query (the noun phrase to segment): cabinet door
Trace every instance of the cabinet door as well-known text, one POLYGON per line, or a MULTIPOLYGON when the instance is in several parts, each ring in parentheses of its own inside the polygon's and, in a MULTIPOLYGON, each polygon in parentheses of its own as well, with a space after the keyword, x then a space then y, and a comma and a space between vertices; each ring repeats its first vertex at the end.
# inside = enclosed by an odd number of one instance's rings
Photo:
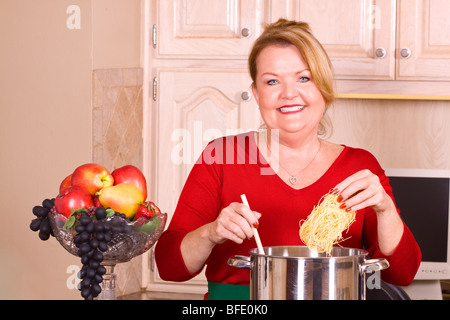
POLYGON ((450 2, 446 0, 400 0, 399 5, 399 18, 398 46, 398 65, 397 72, 398 74, 397 79, 422 80, 450 80, 450 2))
POLYGON ((157 5, 157 20, 158 40, 157 49, 158 57, 178 57, 182 58, 235 59, 246 59, 251 47, 252 43, 260 33, 261 25, 259 18, 263 11, 262 0, 158 0, 157 5))
POLYGON ((272 1, 271 14, 271 20, 275 21, 280 17, 304 21, 310 24, 313 33, 324 46, 332 61, 337 79, 366 79, 377 80, 394 78, 395 68, 395 15, 396 5, 395 0, 377 0, 373 1, 365 0, 286 0, 282 1, 272 1))
MULTIPOLYGON (((168 213, 168 225, 174 211, 186 179, 192 167, 197 160, 204 147, 214 138, 258 129, 262 122, 259 111, 254 99, 249 96, 251 80, 246 70, 230 70, 226 69, 216 70, 168 69, 158 71, 158 96, 155 132, 154 137, 155 142, 152 159, 156 160, 152 186, 155 193, 155 201, 162 210, 168 213)), ((167 289, 170 284, 160 279, 157 273, 152 276, 151 291, 159 287, 167 289)), ((206 284, 203 273, 192 280, 182 284, 199 285, 206 284)), ((186 286, 177 286, 178 291, 187 290, 186 286)), ((205 288, 199 288, 203 293, 205 288)), ((173 288, 178 284, 171 284, 173 288)))

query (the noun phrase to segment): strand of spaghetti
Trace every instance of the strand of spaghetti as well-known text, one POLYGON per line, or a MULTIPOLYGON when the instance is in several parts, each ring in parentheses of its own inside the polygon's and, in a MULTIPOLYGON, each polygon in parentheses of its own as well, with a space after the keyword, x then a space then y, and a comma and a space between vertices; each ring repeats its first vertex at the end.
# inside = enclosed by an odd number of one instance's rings
POLYGON ((301 220, 299 234, 302 241, 311 249, 320 253, 324 252, 329 256, 331 256, 331 251, 333 246, 343 241, 342 233, 349 228, 352 223, 354 222, 356 214, 355 212, 348 212, 345 210, 340 208, 341 203, 337 201, 338 195, 328 193, 321 198, 318 205, 314 207, 311 213, 306 220, 301 220))

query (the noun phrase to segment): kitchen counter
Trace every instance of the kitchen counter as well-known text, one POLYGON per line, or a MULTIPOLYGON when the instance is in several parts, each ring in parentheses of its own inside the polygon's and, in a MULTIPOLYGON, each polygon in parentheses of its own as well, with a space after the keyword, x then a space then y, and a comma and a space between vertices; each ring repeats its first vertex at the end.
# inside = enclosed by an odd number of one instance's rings
POLYGON ((118 297, 118 300, 204 300, 204 294, 185 293, 165 292, 155 292, 143 291, 121 296, 118 297))
MULTIPOLYGON (((185 293, 165 292, 155 292, 143 291, 121 296, 118 297, 118 300, 204 300, 204 294, 185 293)), ((443 300, 450 300, 450 280, 442 280, 441 283, 443 300)))

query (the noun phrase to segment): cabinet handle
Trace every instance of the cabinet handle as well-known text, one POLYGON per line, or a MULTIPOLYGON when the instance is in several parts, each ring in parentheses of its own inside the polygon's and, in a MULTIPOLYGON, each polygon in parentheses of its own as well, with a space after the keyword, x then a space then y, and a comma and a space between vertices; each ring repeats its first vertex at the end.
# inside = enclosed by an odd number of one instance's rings
POLYGON ((400 56, 405 59, 406 59, 410 58, 412 53, 410 49, 405 47, 400 50, 400 56))
POLYGON ((251 29, 247 28, 243 28, 241 31, 241 35, 246 38, 250 37, 252 32, 251 33, 251 29))
POLYGON ((248 91, 244 91, 241 93, 241 97, 243 101, 250 101, 251 99, 251 93, 248 91))
POLYGON ((375 56, 380 59, 381 59, 385 58, 386 54, 386 50, 382 47, 378 47, 380 48, 377 48, 375 52, 375 56))

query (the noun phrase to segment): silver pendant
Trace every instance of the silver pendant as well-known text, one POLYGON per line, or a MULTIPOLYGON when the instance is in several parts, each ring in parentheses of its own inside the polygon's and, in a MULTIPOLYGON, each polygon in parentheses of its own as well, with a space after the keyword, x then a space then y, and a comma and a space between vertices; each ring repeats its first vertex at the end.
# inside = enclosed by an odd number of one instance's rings
POLYGON ((293 185, 295 185, 298 181, 298 180, 295 176, 291 176, 289 179, 289 182, 293 185))

